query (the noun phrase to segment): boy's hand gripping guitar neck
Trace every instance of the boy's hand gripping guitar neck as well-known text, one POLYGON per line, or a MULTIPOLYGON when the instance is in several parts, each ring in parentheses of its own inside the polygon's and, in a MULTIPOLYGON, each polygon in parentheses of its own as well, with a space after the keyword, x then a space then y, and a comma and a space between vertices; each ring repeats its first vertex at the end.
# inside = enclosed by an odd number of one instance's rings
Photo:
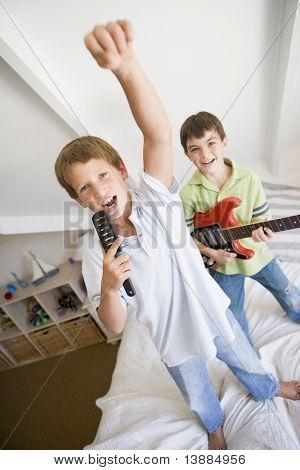
MULTIPOLYGON (((231 252, 236 253, 238 259, 244 260, 251 259, 254 255, 254 251, 243 247, 238 240, 252 236, 252 231, 260 227, 268 227, 274 232, 284 231, 299 228, 300 226, 300 215, 298 215, 254 223, 247 225, 241 226, 233 211, 237 207, 241 204, 241 200, 236 197, 227 197, 222 200, 206 213, 196 212, 194 219, 194 230, 191 235, 204 245, 217 250, 222 249, 231 252)), ((217 267, 216 261, 203 255, 202 254, 204 263, 206 268, 217 267)))
MULTIPOLYGON (((92 220, 98 235, 101 243, 106 253, 110 247, 117 238, 117 236, 115 232, 110 218, 108 214, 104 211, 98 211, 93 215, 92 220)), ((123 286, 128 296, 131 297, 135 295, 136 293, 132 283, 130 279, 126 279, 123 284, 123 286)), ((118 247, 115 257, 122 255, 122 251, 121 247, 118 247)))

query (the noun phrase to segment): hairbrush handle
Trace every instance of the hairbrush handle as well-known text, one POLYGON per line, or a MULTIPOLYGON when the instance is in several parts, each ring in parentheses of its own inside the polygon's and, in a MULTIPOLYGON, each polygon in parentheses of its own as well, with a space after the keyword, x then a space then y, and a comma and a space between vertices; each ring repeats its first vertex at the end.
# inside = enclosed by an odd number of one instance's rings
MULTIPOLYGON (((93 215, 92 220, 98 235, 101 243, 106 253, 110 247, 117 238, 117 236, 115 232, 109 216, 105 211, 98 211, 93 215)), ((131 297, 135 295, 136 293, 131 280, 130 279, 126 279, 123 284, 123 286, 128 296, 131 297)), ((122 251, 121 247, 118 247, 115 257, 122 255, 122 251)))

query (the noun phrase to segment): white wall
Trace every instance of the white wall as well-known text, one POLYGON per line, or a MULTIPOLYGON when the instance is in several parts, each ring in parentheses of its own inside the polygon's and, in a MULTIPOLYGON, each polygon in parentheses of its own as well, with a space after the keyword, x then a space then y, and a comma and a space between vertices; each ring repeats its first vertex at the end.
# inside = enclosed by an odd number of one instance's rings
POLYGON ((19 277, 23 277, 28 279, 32 279, 32 266, 31 257, 28 251, 32 251, 37 257, 50 264, 56 266, 65 263, 74 253, 74 234, 72 235, 68 232, 56 232, 54 233, 34 234, 12 235, 0 235, 0 263, 1 267, 0 274, 0 285, 5 285, 9 282, 16 282, 10 272, 15 272, 19 277))
POLYGON ((291 149, 300 145, 300 126, 299 115, 300 84, 299 80, 300 62, 300 20, 299 5, 297 0, 287 0, 279 3, 278 15, 276 27, 276 36, 278 39, 272 48, 273 50, 272 55, 274 56, 272 78, 270 82, 271 96, 269 115, 269 128, 268 126, 266 153, 269 166, 274 174, 279 174, 284 173, 286 178, 287 167, 293 167, 296 172, 297 162, 296 155, 293 162, 291 159, 289 166, 286 163, 286 155, 291 156, 291 149))
MULTIPOLYGON (((99 69, 84 48, 83 36, 96 22, 104 22, 121 17, 131 19, 135 28, 135 50, 160 95, 174 126, 175 174, 182 183, 190 176, 192 168, 181 150, 178 136, 180 125, 187 116, 199 110, 209 110, 223 119, 229 140, 228 156, 259 169, 264 167, 271 178, 265 157, 269 132, 270 113, 276 79, 274 62, 284 78, 285 70, 275 53, 279 40, 289 44, 288 28, 284 28, 275 45, 271 46, 283 23, 282 13, 287 5, 293 11, 296 0, 142 0, 25 0, 1 0, 67 99, 78 112, 88 128, 107 138, 115 145, 132 167, 141 165, 141 137, 130 115, 126 101, 119 86, 110 73, 99 69)), ((20 78, 11 79, 5 66, 0 71, 2 76, 1 89, 6 96, 1 102, 6 104, 0 108, 1 128, 5 136, 0 143, 2 180, 1 194, 2 214, 6 216, 6 226, 15 222, 13 232, 24 222, 19 232, 61 230, 52 222, 63 215, 63 201, 69 201, 68 197, 57 184, 52 169, 59 149, 77 134, 30 90, 26 84, 20 85, 20 78)), ((291 118, 282 150, 282 163, 289 159, 291 169, 299 155, 299 60, 293 59, 295 81, 291 69, 289 73, 291 85, 285 103, 285 111, 291 118)), ((11 25, 0 32, 36 75, 55 94, 55 89, 38 69, 38 62, 21 43, 19 32, 11 25)), ((286 172, 287 167, 280 168, 282 177, 298 178, 297 172, 286 172)), ((10 20, 0 7, 0 25, 7 25, 10 20)), ((294 35, 293 54, 297 56, 297 35, 294 35)))
POLYGON ((231 143, 230 154, 241 161, 247 162, 264 156, 269 98, 269 87, 271 68, 271 53, 267 56, 245 88, 245 83, 260 62, 274 36, 277 10, 280 0, 201 0, 167 0, 163 1, 113 0, 59 0, 45 1, 29 0, 22 2, 15 0, 4 0, 5 4, 37 52, 44 58, 51 73, 60 77, 60 83, 65 83, 64 92, 77 97, 91 112, 100 126, 108 130, 111 139, 126 156, 140 164, 140 153, 141 138, 131 118, 123 95, 116 81, 107 73, 100 71, 85 51, 82 38, 92 25, 121 17, 131 18, 135 26, 135 50, 155 85, 171 117, 174 127, 175 173, 180 179, 189 167, 188 161, 183 157, 178 138, 179 126, 188 115, 202 109, 212 111, 222 118, 226 114, 224 121, 231 143), (243 92, 231 108, 232 103, 243 88, 243 92))
POLYGON ((300 16, 298 12, 294 27, 294 32, 290 49, 289 58, 289 66, 286 85, 287 91, 286 104, 283 117, 284 123, 284 130, 281 143, 278 168, 280 173, 286 174, 288 171, 290 175, 297 175, 297 185, 299 185, 300 171, 300 84, 300 16))
POLYGON ((0 58, 0 95, 2 112, 1 113, 1 146, 8 151, 2 155, 1 161, 2 177, 3 181, 0 187, 0 200, 2 201, 1 216, 12 216, 24 214, 31 208, 30 215, 43 215, 43 208, 48 216, 55 216, 61 209, 64 192, 58 187, 54 171, 53 160, 58 154, 65 142, 66 138, 70 140, 76 137, 75 133, 69 128, 19 76, 0 58), (52 183, 58 189, 55 193, 51 192, 52 183), (13 201, 9 196, 8 190, 12 190, 13 201), (51 199, 51 205, 46 204, 51 199), (10 159, 12 149, 14 153, 10 159), (46 158, 49 154, 53 158, 46 158))

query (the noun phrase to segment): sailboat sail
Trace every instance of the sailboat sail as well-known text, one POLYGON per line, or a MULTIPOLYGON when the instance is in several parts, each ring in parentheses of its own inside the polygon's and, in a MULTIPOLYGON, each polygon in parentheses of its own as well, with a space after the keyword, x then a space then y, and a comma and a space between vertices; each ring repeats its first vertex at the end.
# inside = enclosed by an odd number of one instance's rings
POLYGON ((38 285, 46 281, 48 277, 50 277, 56 274, 59 270, 59 268, 52 266, 36 257, 31 251, 30 253, 31 255, 33 259, 32 258, 33 276, 32 281, 31 281, 33 285, 38 285))

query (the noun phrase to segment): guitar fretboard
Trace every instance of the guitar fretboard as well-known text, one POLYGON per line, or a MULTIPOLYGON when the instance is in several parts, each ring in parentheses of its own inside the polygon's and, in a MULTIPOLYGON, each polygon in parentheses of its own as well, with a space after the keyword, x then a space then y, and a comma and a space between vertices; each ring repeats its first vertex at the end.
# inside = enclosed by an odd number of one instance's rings
POLYGON ((252 236, 252 231, 260 227, 266 227, 270 228, 274 232, 286 231, 293 229, 300 228, 300 215, 295 215, 287 217, 284 218, 276 219, 238 227, 223 229, 220 231, 225 240, 228 242, 245 238, 252 236))

